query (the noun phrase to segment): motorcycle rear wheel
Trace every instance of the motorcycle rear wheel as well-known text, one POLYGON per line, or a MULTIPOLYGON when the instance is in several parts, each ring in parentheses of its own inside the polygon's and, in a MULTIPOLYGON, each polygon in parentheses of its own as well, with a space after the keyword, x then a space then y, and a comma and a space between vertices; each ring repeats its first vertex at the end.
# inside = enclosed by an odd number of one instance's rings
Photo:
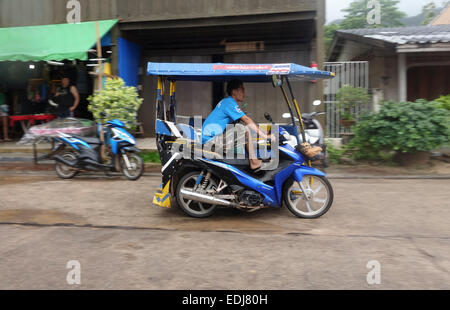
MULTIPOLYGON (((70 179, 77 175, 79 171, 76 169, 72 167, 66 165, 60 162, 56 162, 56 166, 55 169, 58 176, 63 179, 70 179)), ((76 155, 72 152, 66 152, 61 155, 61 157, 62 157, 66 160, 73 162, 75 162, 77 159, 76 155)))
MULTIPOLYGON (((212 216, 216 210, 216 206, 214 205, 199 202, 183 198, 181 191, 183 189, 187 190, 194 191, 194 187, 197 179, 200 174, 201 173, 197 171, 188 173, 181 178, 178 183, 175 194, 178 205, 183 212, 192 217, 199 218, 204 218, 212 216)), ((217 184, 215 180, 211 178, 206 186, 206 190, 212 188, 213 186, 217 187, 217 184)))
POLYGON ((287 207, 294 215, 300 218, 311 219, 315 219, 324 215, 330 208, 333 202, 334 193, 332 187, 327 178, 320 176, 305 175, 301 182, 305 190, 306 194, 302 191, 300 184, 292 178, 287 181, 284 187, 283 193, 284 195, 284 200, 287 207))

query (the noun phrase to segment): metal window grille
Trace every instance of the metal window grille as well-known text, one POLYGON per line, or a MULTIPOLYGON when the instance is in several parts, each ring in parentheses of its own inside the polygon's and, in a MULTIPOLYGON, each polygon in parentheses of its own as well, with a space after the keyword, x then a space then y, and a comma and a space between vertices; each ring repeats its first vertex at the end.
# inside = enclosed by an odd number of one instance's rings
MULTIPOLYGON (((336 73, 336 77, 330 80, 324 80, 324 95, 326 107, 326 136, 330 138, 338 138, 342 136, 342 134, 348 133, 345 128, 341 127, 340 122, 340 116, 343 111, 338 109, 336 106, 336 95, 340 88, 345 85, 349 85, 353 87, 361 87, 368 90, 369 86, 369 63, 366 61, 354 61, 350 62, 325 62, 325 70, 336 73)), ((354 112, 355 112, 356 120, 362 112, 369 111, 370 105, 356 105, 354 112)))

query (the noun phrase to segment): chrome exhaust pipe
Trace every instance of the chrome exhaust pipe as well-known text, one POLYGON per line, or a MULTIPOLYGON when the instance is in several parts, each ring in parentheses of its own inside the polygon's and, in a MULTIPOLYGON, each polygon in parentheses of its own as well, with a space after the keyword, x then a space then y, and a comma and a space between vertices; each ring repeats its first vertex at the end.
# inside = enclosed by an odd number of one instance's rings
POLYGON ((213 197, 213 196, 205 194, 203 194, 195 192, 189 190, 181 189, 180 192, 183 196, 183 198, 200 202, 214 205, 227 206, 235 206, 238 205, 234 203, 229 201, 213 197))

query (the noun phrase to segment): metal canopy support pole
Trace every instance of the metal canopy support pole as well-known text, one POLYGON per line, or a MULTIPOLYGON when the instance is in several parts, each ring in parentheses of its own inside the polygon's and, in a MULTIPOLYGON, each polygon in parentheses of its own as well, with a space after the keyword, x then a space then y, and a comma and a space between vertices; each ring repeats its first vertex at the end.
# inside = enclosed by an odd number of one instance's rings
POLYGON ((36 143, 33 143, 33 161, 35 165, 38 163, 37 152, 37 150, 36 143))
MULTIPOLYGON (((100 22, 96 21, 96 31, 97 47, 98 69, 99 71, 97 76, 98 84, 98 91, 102 91, 102 80, 103 70, 101 65, 102 63, 101 59, 102 57, 101 39, 100 36, 99 23, 100 22)), ((105 139, 104 135, 103 124, 100 124, 100 132, 99 132, 101 144, 100 151, 101 162, 103 163, 105 159, 105 155, 106 151, 105 146, 105 139)))
POLYGON ((168 121, 167 120, 166 105, 164 100, 165 88, 165 80, 166 79, 162 78, 162 92, 161 90, 162 98, 162 102, 164 121, 168 121))
MULTIPOLYGON (((287 83, 289 91, 298 116, 299 118, 300 127, 302 136, 303 144, 306 143, 307 143, 306 138, 305 130, 303 122, 301 113, 297 102, 295 97, 290 83, 288 78, 286 77, 285 79, 287 83)), ((311 167, 311 162, 312 161, 308 160, 308 166, 311 167)), ((312 184, 312 177, 311 179, 311 186, 312 184)), ((300 143, 297 144, 301 145, 300 143)))
POLYGON ((163 76, 158 76, 157 93, 157 98, 156 115, 156 119, 160 119, 166 121, 167 121, 166 111, 165 102, 164 104, 165 81, 163 76))
POLYGON ((161 104, 162 100, 162 78, 163 77, 159 76, 157 78, 157 92, 156 111, 156 120, 161 119, 163 119, 160 117, 162 108, 161 104))
POLYGON ((296 100, 292 90, 292 88, 288 78, 286 77, 285 79, 287 83, 293 103, 296 110, 297 114, 299 118, 300 128, 302 136, 303 142, 307 142, 306 140, 304 124, 303 123, 302 116, 296 100))
POLYGON ((102 77, 103 73, 102 66, 102 59, 101 61, 102 55, 101 39, 100 36, 99 23, 100 22, 96 21, 96 32, 97 46, 97 58, 99 74, 97 75, 98 79, 98 90, 101 91, 102 89, 102 77))
MULTIPOLYGON (((291 103, 290 102, 286 92, 283 86, 284 85, 280 85, 280 88, 282 92, 289 109, 291 115, 292 123, 293 123, 296 135, 296 139, 299 146, 301 144, 300 140, 298 136, 298 129, 302 129, 300 128, 298 128, 297 124, 295 121, 295 119, 291 103)), ((306 138, 303 131, 302 136, 303 141, 307 140, 306 139, 306 138)))
POLYGON ((174 81, 170 81, 170 95, 169 114, 169 121, 176 123, 176 114, 177 104, 175 96, 176 96, 175 91, 176 93, 176 82, 174 81))
POLYGON ((406 54, 404 53, 398 53, 398 98, 400 102, 403 102, 407 100, 407 71, 406 58, 406 54))

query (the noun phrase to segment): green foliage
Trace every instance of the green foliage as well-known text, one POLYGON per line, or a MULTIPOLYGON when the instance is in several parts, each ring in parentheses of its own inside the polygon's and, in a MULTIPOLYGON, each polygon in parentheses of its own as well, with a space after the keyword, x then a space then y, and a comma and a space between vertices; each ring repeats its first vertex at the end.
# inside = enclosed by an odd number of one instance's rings
POLYGON ((402 102, 400 103, 388 102, 383 103, 379 112, 364 115, 354 128, 355 137, 350 142, 349 147, 356 149, 355 158, 380 159, 380 152, 388 153, 392 151, 397 152, 404 152, 429 151, 435 149, 449 141, 450 137, 450 125, 448 121, 449 111, 438 107, 435 102, 428 102, 424 100, 418 100, 415 102, 402 102))
POLYGON ((356 88, 348 85, 344 85, 338 92, 336 96, 337 104, 337 108, 343 109, 343 113, 341 115, 341 119, 346 120, 354 120, 354 109, 358 104, 365 105, 370 103, 371 97, 367 92, 366 89, 360 87, 356 88))
POLYGON ((434 100, 434 102, 436 102, 438 107, 441 108, 445 109, 450 110, 450 94, 448 95, 439 97, 438 99, 434 100))
POLYGON ((402 18, 406 17, 406 14, 398 9, 399 0, 378 0, 380 4, 381 10, 381 24, 369 25, 367 22, 367 16, 371 9, 367 7, 369 0, 356 0, 351 2, 349 7, 343 10, 346 14, 343 21, 340 25, 341 29, 373 28, 382 27, 400 27, 405 25, 401 21, 402 18))
POLYGON ((127 87, 121 78, 108 78, 104 88, 100 91, 96 91, 94 95, 87 98, 90 102, 89 109, 93 114, 94 118, 98 121, 106 121, 116 119, 118 119, 125 123, 126 127, 129 129, 135 128, 137 123, 137 112, 143 100, 139 98, 135 87, 127 87), (106 114, 105 118, 100 117, 102 112, 106 114))
POLYGON ((327 52, 330 48, 336 31, 340 29, 341 28, 339 24, 333 23, 332 24, 326 25, 325 24, 324 31, 324 35, 325 49, 327 52))
POLYGON ((144 163, 161 163, 159 153, 157 152, 151 151, 148 151, 140 153, 141 158, 144 160, 144 163))
POLYGON ((369 0, 356 0, 351 2, 349 7, 341 11, 346 13, 343 21, 338 24, 334 23, 324 26, 324 35, 325 51, 329 51, 335 34, 337 30, 344 29, 372 28, 387 27, 397 27, 406 26, 400 21, 407 16, 404 12, 400 11, 397 6, 399 2, 398 0, 378 0, 381 8, 381 23, 372 25, 367 23, 367 17, 371 10, 371 8, 367 8, 369 0))
POLYGON ((338 164, 340 160, 340 159, 344 154, 346 150, 344 149, 346 148, 337 148, 333 146, 334 145, 330 143, 328 144, 327 145, 327 152, 330 163, 334 164, 338 164))
POLYGON ((435 14, 436 8, 436 6, 434 2, 431 2, 423 6, 422 11, 425 17, 422 23, 422 25, 428 25, 436 16, 436 12, 435 14))

